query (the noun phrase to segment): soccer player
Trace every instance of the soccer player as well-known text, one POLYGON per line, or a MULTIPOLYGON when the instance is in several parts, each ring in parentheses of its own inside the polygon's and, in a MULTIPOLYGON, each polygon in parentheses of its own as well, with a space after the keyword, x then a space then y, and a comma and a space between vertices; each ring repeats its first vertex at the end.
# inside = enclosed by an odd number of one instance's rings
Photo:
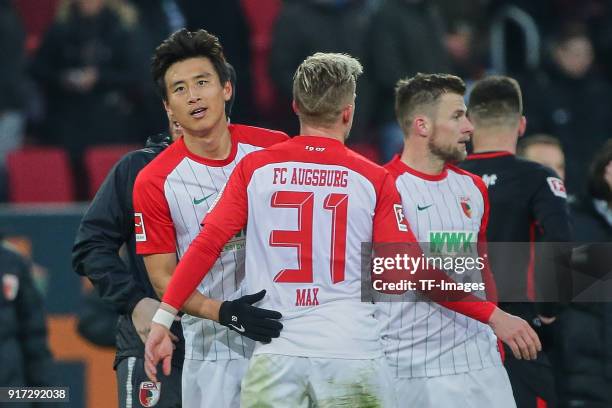
MULTIPOLYGON (((78 274, 89 278, 103 301, 111 304, 119 314, 117 325, 115 368, 117 378, 119 407, 136 406, 140 403, 141 389, 148 389, 160 408, 181 406, 181 375, 184 356, 184 339, 179 321, 172 326, 177 351, 172 362, 174 369, 169 377, 160 381, 160 386, 148 382, 143 368, 144 344, 150 327, 152 317, 159 304, 158 298, 150 283, 142 257, 136 254, 132 197, 135 178, 140 171, 182 133, 177 121, 171 121, 168 133, 158 134, 148 139, 145 148, 128 153, 112 168, 91 203, 80 224, 73 248, 73 268, 78 274), (119 254, 120 249, 125 244, 127 262, 123 261, 119 254)), ((235 72, 229 64, 231 84, 235 88, 235 72)), ((235 93, 225 107, 229 118, 235 93)))
MULTIPOLYGON (((287 139, 284 133, 240 125, 228 125, 225 108, 233 93, 229 71, 218 39, 204 30, 193 32, 181 30, 172 35, 157 48, 152 63, 152 70, 170 120, 181 125, 183 135, 138 174, 134 187, 135 235, 137 252, 142 255, 153 287, 159 296, 163 294, 177 263, 200 230, 200 223, 237 163, 249 153, 287 139)), ((199 291, 207 296, 207 310, 202 316, 212 318, 215 322, 188 315, 181 317, 185 339, 185 356, 182 379, 183 407, 237 407, 241 380, 253 348, 253 338, 265 341, 278 334, 279 322, 264 337, 252 332, 260 323, 267 324, 268 316, 274 316, 249 305, 262 296, 246 296, 240 287, 244 272, 244 233, 236 231, 235 236, 215 261, 211 273, 200 283, 199 291), (231 322, 231 316, 243 319, 244 323, 231 322), (224 305, 219 313, 220 300, 224 305), (237 326, 245 329, 236 331, 237 326)), ((200 313, 187 307, 186 312, 200 313)))
MULTIPOLYGON (((461 167, 482 177, 488 185, 491 212, 487 236, 489 242, 529 243, 534 241, 537 232, 542 242, 566 242, 571 240, 566 194, 563 182, 553 170, 540 164, 515 157, 517 139, 525 132, 526 120, 522 113, 522 99, 519 84, 511 77, 493 76, 477 81, 469 99, 468 114, 475 128, 473 138, 474 154, 461 163, 461 167)), ((490 251, 490 259, 502 308, 525 319, 537 328, 543 339, 544 350, 535 361, 518 360, 508 353, 504 362, 510 378, 517 403, 520 407, 536 407, 543 399, 554 407, 555 401, 554 372, 549 354, 555 329, 554 318, 557 312, 553 303, 532 303, 538 299, 537 294, 545 296, 548 301, 556 299, 558 289, 563 290, 563 284, 567 277, 566 272, 559 266, 534 269, 534 256, 527 246, 514 250, 507 244, 508 249, 490 251), (551 277, 543 271, 554 273, 551 277)), ((568 256, 561 251, 557 257, 568 256)))
POLYGON ((241 406, 378 406, 394 406, 395 400, 380 342, 378 323, 374 317, 375 305, 361 301, 361 246, 363 242, 386 243, 416 242, 402 216, 400 198, 387 171, 346 148, 344 144, 351 128, 354 110, 356 80, 362 71, 361 65, 348 55, 318 53, 304 60, 294 75, 294 108, 300 120, 301 136, 248 156, 238 164, 218 202, 204 220, 204 227, 178 266, 154 320, 147 343, 145 368, 152 380, 156 378, 158 362, 162 361, 164 372, 168 370, 172 349, 167 327, 184 302, 203 303, 203 298, 193 291, 227 241, 237 232, 247 226, 246 283, 250 290, 266 289, 270 294, 259 305, 282 311, 284 328, 279 337, 268 344, 258 344, 243 383, 241 406))
MULTIPOLYGON (((393 176, 401 196, 405 215, 420 243, 431 243, 430 250, 439 239, 454 236, 464 244, 482 244, 485 240, 489 208, 486 187, 480 178, 457 168, 451 164, 466 157, 466 145, 474 128, 466 117, 466 109, 463 99, 465 84, 459 77, 445 74, 417 75, 412 78, 398 81, 395 102, 396 115, 405 135, 405 146, 401 156, 396 156, 386 167, 393 176)), ((380 305, 384 323, 382 335, 386 355, 394 375, 398 399, 408 406, 423 407, 486 407, 515 407, 512 391, 498 351, 496 337, 492 328, 497 330, 501 339, 508 343, 517 357, 534 358, 538 347, 537 336, 527 323, 515 317, 516 330, 509 336, 496 328, 494 315, 478 321, 452 311, 439 305, 420 301, 417 296, 401 303, 395 302, 380 305)), ((485 269, 484 284, 490 286, 485 269)), ((443 245, 450 242, 437 242, 443 245)))

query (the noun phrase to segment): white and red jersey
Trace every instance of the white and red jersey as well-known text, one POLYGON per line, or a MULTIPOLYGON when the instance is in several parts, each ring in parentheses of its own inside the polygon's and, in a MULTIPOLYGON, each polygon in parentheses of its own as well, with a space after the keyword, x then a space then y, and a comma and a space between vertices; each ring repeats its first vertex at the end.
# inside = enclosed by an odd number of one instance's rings
MULTIPOLYGON (((224 160, 209 160, 193 154, 186 148, 183 138, 177 140, 157 157, 138 174, 134 188, 135 227, 137 252, 142 255, 152 254, 173 253, 180 259, 201 229, 201 222, 237 164, 249 153, 288 139, 287 135, 281 132, 241 125, 229 125, 232 142, 231 154, 224 160)), ((186 358, 204 360, 219 360, 246 357, 252 354, 253 345, 251 341, 214 322, 185 315, 182 319, 186 343, 185 352, 186 358)), ((244 232, 238 231, 221 252, 210 272, 198 285, 198 291, 211 298, 222 300, 232 299, 243 295, 240 288, 244 275, 244 232)))
POLYGON ((240 162, 230 179, 219 201, 205 219, 202 233, 197 237, 173 277, 162 301, 179 308, 190 295, 202 273, 228 238, 246 226, 246 288, 252 293, 266 288, 267 294, 256 306, 281 311, 283 327, 280 337, 267 344, 258 343, 255 352, 309 357, 362 359, 382 357, 379 322, 374 317, 375 305, 361 301, 361 259, 362 243, 377 242, 414 242, 414 237, 402 219, 400 198, 387 171, 348 149, 339 141, 325 137, 299 136, 289 141, 250 155, 240 162))
MULTIPOLYGON (((418 294, 409 293, 410 300, 403 302, 380 304, 385 352, 394 374, 397 378, 427 377, 454 374, 501 364, 495 335, 488 325, 450 310, 432 302, 418 302, 418 294)), ((386 167, 395 179, 395 184, 401 196, 405 215, 415 235, 420 243, 442 242, 446 239, 476 243, 486 243, 486 229, 489 211, 488 197, 485 184, 479 177, 451 165, 446 166, 441 174, 434 176, 421 173, 407 166, 396 156, 386 167)), ((486 285, 493 285, 490 276, 483 276, 486 285)), ((488 274, 488 262, 484 272, 488 274)))

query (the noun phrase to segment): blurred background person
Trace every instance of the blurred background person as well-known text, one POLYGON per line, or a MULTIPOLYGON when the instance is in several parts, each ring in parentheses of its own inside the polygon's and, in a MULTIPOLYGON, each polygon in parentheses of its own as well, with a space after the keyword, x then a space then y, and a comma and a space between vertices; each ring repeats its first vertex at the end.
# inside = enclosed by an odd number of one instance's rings
MULTIPOLYGON (((371 116, 374 126, 379 128, 381 161, 386 163, 403 148, 403 133, 395 119, 393 106, 395 85, 400 78, 413 76, 418 73, 451 72, 451 59, 444 43, 445 34, 444 23, 435 4, 426 0, 384 0, 372 17, 366 37, 366 46, 365 73, 371 80, 374 91, 371 116)), ((360 92, 360 103, 364 98, 360 92)))
POLYGON ((32 63, 31 73, 44 92, 46 113, 45 124, 39 136, 42 141, 67 148, 75 165, 80 164, 78 160, 86 146, 107 143, 131 143, 140 142, 140 135, 134 133, 134 124, 130 117, 134 109, 129 100, 130 92, 138 87, 145 80, 139 75, 138 48, 143 45, 136 42, 135 28, 137 23, 137 16, 133 7, 120 0, 62 0, 58 7, 55 20, 45 35, 32 63))
POLYGON ((536 134, 529 137, 520 139, 517 149, 517 155, 531 161, 542 164, 554 170, 561 179, 565 179, 565 156, 560 141, 552 136, 544 134, 536 134))
POLYGON ((610 118, 610 106, 612 106, 612 87, 596 70, 594 66, 595 57, 592 42, 582 25, 571 24, 563 27, 554 37, 550 51, 550 57, 543 69, 523 79, 526 113, 529 118, 529 126, 532 132, 552 134, 559 138, 566 156, 566 187, 571 194, 581 194, 585 192, 588 169, 588 162, 598 148, 612 133, 612 122, 610 118))
POLYGON ((600 408, 612 406, 612 302, 601 302, 610 298, 610 287, 604 283, 609 280, 609 274, 612 270, 609 249, 612 242, 612 140, 609 140, 594 157, 590 171, 588 186, 588 193, 581 197, 572 207, 573 222, 575 241, 586 244, 594 250, 587 252, 591 258, 583 269, 585 275, 592 276, 598 270, 600 276, 594 276, 599 281, 594 287, 596 291, 592 302, 573 302, 561 318, 562 335, 559 339, 560 353, 562 362, 559 389, 560 407, 577 407, 600 408), (608 252, 601 255, 601 250, 608 252), (602 265, 601 258, 606 264, 602 265))
MULTIPOLYGON (((289 0, 283 2, 281 10, 275 25, 270 56, 270 75, 280 94, 279 105, 285 105, 283 121, 275 126, 297 135, 298 123, 290 109, 292 97, 293 76, 296 69, 306 57, 317 52, 331 52, 346 53, 362 61, 367 48, 366 41, 366 33, 372 12, 371 2, 367 0, 289 0)), ((366 79, 359 82, 357 92, 360 96, 356 109, 354 126, 351 132, 351 142, 362 137, 370 100, 366 79)), ((399 76, 393 79, 394 84, 399 76)), ((394 112, 391 107, 390 116, 394 112)), ((392 92, 389 97, 394 98, 392 92)))
POLYGON ((22 90, 28 87, 25 74, 25 34, 20 20, 13 7, 11 0, 0 0, 0 50, 2 50, 2 59, 0 63, 0 202, 7 200, 7 185, 5 163, 6 157, 9 152, 22 146, 25 127, 25 116, 24 111, 27 93, 22 90))
POLYGON ((32 279, 30 263, 0 238, 0 279, 3 289, 0 293, 0 320, 2 324, 0 328, 0 354, 2 361, 0 368, 0 387, 40 387, 53 385, 52 362, 52 357, 47 344, 47 332, 42 298, 32 279))

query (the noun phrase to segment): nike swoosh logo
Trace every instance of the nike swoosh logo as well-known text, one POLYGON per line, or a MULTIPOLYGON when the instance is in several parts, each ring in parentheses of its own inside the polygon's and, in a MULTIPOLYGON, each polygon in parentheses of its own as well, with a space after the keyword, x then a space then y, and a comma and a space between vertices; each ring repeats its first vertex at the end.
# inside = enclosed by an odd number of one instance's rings
POLYGON ((209 195, 202 198, 203 199, 198 199, 194 198, 193 200, 193 204, 196 205, 198 205, 205 201, 209 198, 215 194, 216 193, 213 193, 209 195))
POLYGON ((434 205, 432 204, 424 206, 417 205, 417 210, 420 211, 424 210, 434 205))
POLYGON ((232 324, 228 324, 228 326, 232 327, 232 328, 241 333, 244 333, 245 331, 244 327, 241 324, 240 327, 238 327, 232 324))

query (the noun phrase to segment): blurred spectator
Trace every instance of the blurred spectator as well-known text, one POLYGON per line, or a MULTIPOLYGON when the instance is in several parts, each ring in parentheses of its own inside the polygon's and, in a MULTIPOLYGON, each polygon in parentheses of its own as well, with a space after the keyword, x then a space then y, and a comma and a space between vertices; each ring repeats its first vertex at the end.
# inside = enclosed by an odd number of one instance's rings
POLYGON ((558 139, 546 134, 538 134, 525 138, 521 139, 518 145, 517 151, 517 155, 527 159, 544 165, 553 169, 561 179, 565 180, 565 156, 561 144, 558 139))
MULTIPOLYGON (((150 79, 150 66, 151 56, 158 45, 173 32, 185 26, 185 19, 174 0, 130 0, 130 4, 134 6, 138 13, 138 26, 132 29, 134 35, 138 35, 137 43, 141 45, 131 51, 137 55, 136 59, 139 64, 139 74, 143 79, 139 89, 133 89, 131 97, 133 105, 137 107, 134 111, 134 118, 137 134, 142 135, 156 134, 166 130, 167 126, 166 114, 158 94, 156 84, 150 79)), ((143 143, 139 139, 138 144, 143 143)))
POLYGON ((139 141, 140 135, 134 134, 130 116, 133 110, 128 101, 129 92, 139 87, 143 80, 139 75, 138 52, 142 44, 137 43, 134 33, 138 18, 133 8, 120 0, 64 0, 59 6, 55 21, 45 36, 33 62, 32 73, 46 93, 47 120, 42 140, 68 148, 74 161, 78 159, 84 148, 90 145, 115 142, 128 143, 139 141))
POLYGON ((376 109, 373 113, 374 123, 381 127, 381 148, 382 160, 386 162, 403 147, 403 134, 394 117, 394 87, 399 79, 412 76, 419 72, 425 73, 450 72, 451 68, 449 55, 444 44, 444 24, 434 5, 429 0, 384 0, 377 12, 373 16, 367 38, 368 55, 366 59, 366 68, 377 91, 373 105, 376 109))
POLYGON ((200 2, 189 0, 175 0, 185 19, 187 29, 194 31, 202 28, 217 36, 223 45, 224 53, 227 60, 234 67, 237 74, 237 87, 234 91, 238 93, 233 109, 232 122, 237 123, 252 123, 258 119, 253 101, 252 90, 250 44, 251 39, 247 21, 239 0, 228 0, 209 2, 205 6, 200 2))
MULTIPOLYGON (((346 53, 361 60, 364 58, 366 32, 372 11, 368 0, 298 0, 284 2, 275 27, 270 58, 270 74, 283 99, 279 103, 289 107, 292 99, 293 74, 300 63, 308 56, 318 52, 335 52, 346 53)), ((359 97, 356 106, 355 123, 351 133, 353 140, 358 139, 363 130, 370 100, 366 81, 362 80, 358 85, 357 93, 359 97)), ((290 112, 290 118, 283 130, 287 130, 289 134, 297 134, 297 122, 294 114, 290 112)), ((393 100, 392 92, 389 100, 393 100)), ((238 101, 243 96, 238 95, 238 101)), ((391 56, 384 56, 388 60, 391 56)))
POLYGON ((52 369, 52 358, 47 343, 47 333, 45 323, 45 315, 41 295, 34 286, 29 263, 6 243, 0 242, 0 278, 3 289, 0 293, 0 320, 2 324, 0 328, 0 354, 2 361, 0 368, 0 386, 6 387, 43 386, 53 386, 52 369))
POLYGON ((548 133, 556 135, 560 140, 566 155, 566 185, 570 193, 583 193, 586 185, 587 171, 587 163, 597 149, 612 133, 612 122, 610 118, 610 107, 612 103, 612 87, 592 69, 594 59, 593 48, 590 40, 581 26, 567 26, 565 30, 558 34, 553 43, 550 62, 546 69, 529 76, 523 82, 525 93, 525 105, 530 121, 530 129, 538 133, 548 133))
MULTIPOLYGON (((573 303, 568 311, 562 316, 561 322, 563 326, 562 349, 563 372, 561 376, 560 399, 561 407, 612 407, 612 303, 573 303)), ((596 156, 593 162, 589 179, 589 193, 573 206, 574 234, 577 242, 600 243, 612 243, 612 141, 608 141, 596 156)), ((599 282, 598 287, 605 291, 609 285, 604 285, 605 280, 599 282)), ((591 274, 595 268, 591 264, 584 273, 591 274)), ((610 265, 608 261, 605 268, 609 273, 610 265)), ((609 293, 603 297, 610 299, 609 293)), ((607 254, 608 260, 610 255, 608 249, 607 254)))
POLYGON ((0 63, 0 202, 7 200, 7 192, 5 162, 7 154, 11 151, 21 146, 23 140, 24 124, 24 108, 27 92, 24 92, 26 78, 24 74, 24 45, 25 35, 18 16, 14 9, 10 0, 0 0, 0 48, 3 57, 0 63))

